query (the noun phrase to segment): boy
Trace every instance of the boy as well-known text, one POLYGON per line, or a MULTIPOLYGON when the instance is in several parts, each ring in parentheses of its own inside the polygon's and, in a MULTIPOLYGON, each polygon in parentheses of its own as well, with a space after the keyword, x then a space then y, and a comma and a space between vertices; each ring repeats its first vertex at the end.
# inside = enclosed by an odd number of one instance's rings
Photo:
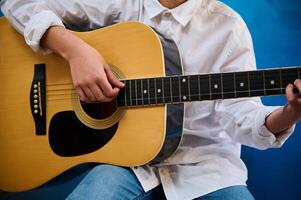
MULTIPOLYGON (((74 86, 81 100, 86 101, 110 101, 116 96, 123 85, 112 73, 100 53, 68 31, 64 27, 83 30, 89 30, 119 22, 133 20, 148 24, 167 37, 171 38, 177 43, 182 54, 185 74, 251 70, 256 68, 251 38, 246 26, 240 17, 232 10, 220 2, 213 0, 114 0, 110 1, 98 0, 69 1, 65 0, 40 1, 34 0, 12 1, 5 0, 1 2, 3 12, 19 32, 23 33, 28 44, 36 51, 42 53, 49 53, 51 50, 69 62, 74 86)), ((240 148, 242 143, 260 149, 275 147, 280 147, 292 132, 294 123, 301 119, 301 97, 293 95, 291 84, 286 89, 288 100, 288 104, 283 107, 266 107, 261 104, 259 98, 190 103, 186 104, 183 142, 180 148, 174 156, 156 166, 146 166, 130 169, 107 165, 100 165, 94 168, 70 195, 68 199, 154 199, 154 195, 159 193, 162 198, 175 199, 254 199, 245 186, 247 175, 247 170, 240 158, 240 148)), ((301 80, 295 80, 295 85, 301 92, 301 80)))

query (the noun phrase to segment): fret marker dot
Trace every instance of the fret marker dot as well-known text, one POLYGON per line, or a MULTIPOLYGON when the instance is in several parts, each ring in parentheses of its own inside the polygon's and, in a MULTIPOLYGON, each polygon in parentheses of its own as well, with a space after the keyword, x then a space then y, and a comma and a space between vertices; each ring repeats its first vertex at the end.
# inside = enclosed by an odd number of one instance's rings
POLYGON ((183 100, 186 100, 188 98, 185 96, 183 96, 183 100))
POLYGON ((271 85, 274 85, 276 83, 274 82, 276 81, 272 80, 270 81, 271 85))
POLYGON ((183 77, 182 82, 185 83, 186 81, 185 77, 184 79, 183 77))
POLYGON ((145 93, 143 94, 147 94, 147 90, 142 91, 145 93))
POLYGON ((161 93, 161 89, 156 90, 159 92, 157 93, 161 93))
POLYGON ((244 83, 242 81, 240 84, 240 87, 244 87, 244 83))
POLYGON ((214 87, 216 90, 218 88, 218 84, 215 84, 214 87))

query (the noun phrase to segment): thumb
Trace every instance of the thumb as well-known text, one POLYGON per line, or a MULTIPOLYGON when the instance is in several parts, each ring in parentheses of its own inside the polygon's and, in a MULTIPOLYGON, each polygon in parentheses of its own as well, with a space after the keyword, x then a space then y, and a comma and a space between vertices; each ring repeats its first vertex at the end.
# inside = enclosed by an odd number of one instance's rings
POLYGON ((110 83, 114 86, 119 88, 123 88, 124 87, 124 83, 121 82, 113 73, 109 66, 108 65, 105 67, 105 71, 108 79, 110 83))

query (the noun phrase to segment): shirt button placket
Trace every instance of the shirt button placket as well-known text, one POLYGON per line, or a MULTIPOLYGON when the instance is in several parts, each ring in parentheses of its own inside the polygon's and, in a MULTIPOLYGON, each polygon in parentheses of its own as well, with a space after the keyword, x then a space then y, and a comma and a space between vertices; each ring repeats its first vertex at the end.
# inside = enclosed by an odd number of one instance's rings
POLYGON ((171 27, 172 29, 171 25, 172 27, 171 13, 167 11, 163 13, 162 16, 162 27, 164 27, 165 31, 164 30, 165 36, 168 36, 170 38, 172 36, 171 27))

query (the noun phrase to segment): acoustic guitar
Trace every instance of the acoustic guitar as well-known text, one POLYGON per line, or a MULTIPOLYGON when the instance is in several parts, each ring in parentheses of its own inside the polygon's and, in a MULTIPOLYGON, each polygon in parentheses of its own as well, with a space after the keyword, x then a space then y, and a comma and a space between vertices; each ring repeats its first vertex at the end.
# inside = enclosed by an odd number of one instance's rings
POLYGON ((6 191, 22 191, 34 188, 46 182, 69 168, 84 162, 97 162, 130 167, 148 164, 155 164, 170 156, 175 152, 181 141, 183 128, 185 102, 235 98, 275 95, 281 95, 285 93, 285 86, 300 77, 301 67, 294 67, 264 70, 208 74, 185 75, 183 71, 180 54, 176 45, 172 40, 165 38, 146 25, 136 22, 121 23, 90 32, 74 33, 99 51, 110 65, 116 76, 126 84, 115 100, 110 103, 85 103, 80 101, 74 90, 70 73, 68 63, 54 54, 44 56, 36 54, 26 45, 22 36, 15 31, 4 18, 0 18, 0 44, 1 48, 0 61, 0 166, 0 189, 6 191))

